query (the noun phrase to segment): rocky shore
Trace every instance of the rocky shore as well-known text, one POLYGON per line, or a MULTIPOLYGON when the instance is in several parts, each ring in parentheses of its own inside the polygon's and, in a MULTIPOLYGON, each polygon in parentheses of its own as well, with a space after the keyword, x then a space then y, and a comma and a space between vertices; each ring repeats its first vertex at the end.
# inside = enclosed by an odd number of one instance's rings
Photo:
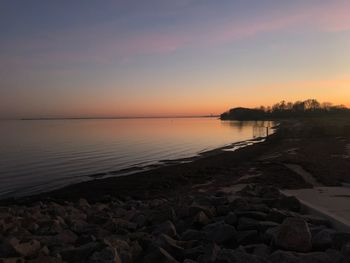
POLYGON ((233 262, 274 263, 334 263, 350 263, 350 233, 337 232, 326 219, 304 214, 300 203, 296 198, 284 196, 279 189, 291 189, 312 188, 314 184, 328 186, 350 183, 349 171, 350 167, 349 157, 350 133, 348 120, 341 119, 312 120, 284 122, 275 134, 264 142, 232 152, 224 152, 202 158, 191 163, 173 165, 129 176, 90 181, 66 187, 52 192, 26 198, 0 201, 0 263, 28 262, 36 263, 83 262, 97 263, 128 262, 165 263, 229 263, 233 262), (235 188, 238 184, 247 185, 240 192, 235 188))
POLYGON ((210 192, 204 191, 175 198, 146 200, 122 199, 107 197, 99 202, 93 203, 83 199, 73 202, 56 200, 37 202, 25 206, 19 205, 12 205, 0 208, 1 217, 0 222, 0 262, 7 263, 11 262, 52 263, 65 262, 118 263, 141 262, 154 263, 177 262, 192 263, 269 262, 273 263, 290 262, 300 262, 345 263, 350 262, 350 233, 341 233, 331 228, 329 222, 322 218, 303 214, 298 200, 293 197, 286 197, 273 187, 265 187, 251 184, 238 192, 222 191, 210 192))

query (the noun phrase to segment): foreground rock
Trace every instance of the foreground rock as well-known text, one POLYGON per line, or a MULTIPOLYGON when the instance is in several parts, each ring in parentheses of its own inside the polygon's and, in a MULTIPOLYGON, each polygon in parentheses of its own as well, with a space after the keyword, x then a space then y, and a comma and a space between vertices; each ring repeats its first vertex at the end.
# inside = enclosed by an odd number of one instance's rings
POLYGON ((143 262, 162 263, 166 262, 173 263, 180 262, 193 263, 268 262, 272 263, 293 262, 327 262, 348 263, 350 255, 350 234, 337 232, 329 227, 329 223, 325 219, 301 214, 298 200, 284 196, 275 188, 250 185, 237 194, 213 193, 197 193, 177 199, 135 200, 120 200, 108 197, 105 202, 91 203, 83 199, 76 202, 43 201, 26 206, 15 205, 0 208, 0 262, 59 263, 64 262, 117 263, 143 262))

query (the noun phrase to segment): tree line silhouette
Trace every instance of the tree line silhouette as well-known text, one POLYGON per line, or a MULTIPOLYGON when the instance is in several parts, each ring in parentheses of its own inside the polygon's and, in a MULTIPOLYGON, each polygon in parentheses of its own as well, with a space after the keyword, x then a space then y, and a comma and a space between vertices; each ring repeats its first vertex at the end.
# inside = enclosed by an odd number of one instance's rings
POLYGON ((290 118, 298 118, 305 117, 320 116, 334 114, 350 114, 350 109, 343 105, 334 105, 328 102, 321 103, 314 99, 307 99, 309 100, 302 101, 290 102, 282 101, 271 106, 266 107, 262 106, 258 108, 245 108, 241 107, 233 108, 226 112, 220 115, 220 119, 225 120, 256 120, 290 118))

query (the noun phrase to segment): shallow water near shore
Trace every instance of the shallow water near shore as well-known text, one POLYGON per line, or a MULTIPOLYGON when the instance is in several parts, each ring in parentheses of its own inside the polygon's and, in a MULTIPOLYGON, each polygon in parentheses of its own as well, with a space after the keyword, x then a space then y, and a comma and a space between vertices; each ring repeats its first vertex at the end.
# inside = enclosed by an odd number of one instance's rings
MULTIPOLYGON (((267 131, 265 127, 273 127, 273 122, 253 122, 221 121, 216 118, 166 118, 162 119, 150 119, 66 120, 14 121, 0 121, 0 198, 33 194, 51 190, 75 183, 110 176, 117 176, 129 174, 146 169, 155 168, 162 165, 191 161, 190 157, 237 142, 246 141, 258 137, 265 137, 267 131)), ((239 144, 240 147, 251 144, 251 142, 239 144)))

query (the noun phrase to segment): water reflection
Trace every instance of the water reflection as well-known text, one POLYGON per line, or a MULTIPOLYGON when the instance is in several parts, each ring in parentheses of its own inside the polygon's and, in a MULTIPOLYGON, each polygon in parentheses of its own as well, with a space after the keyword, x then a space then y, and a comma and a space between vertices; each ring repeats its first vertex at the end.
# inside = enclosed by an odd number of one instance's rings
POLYGON ((0 121, 0 195, 20 195, 48 190, 69 184, 91 179, 89 175, 98 174, 103 175, 112 171, 119 175, 117 171, 133 169, 135 166, 140 167, 159 164, 159 161, 191 157, 199 153, 236 142, 252 139, 256 136, 255 127, 273 126, 272 122, 251 122, 223 121, 213 118, 189 118, 187 119, 135 119, 113 120, 70 120, 48 121, 0 121))

